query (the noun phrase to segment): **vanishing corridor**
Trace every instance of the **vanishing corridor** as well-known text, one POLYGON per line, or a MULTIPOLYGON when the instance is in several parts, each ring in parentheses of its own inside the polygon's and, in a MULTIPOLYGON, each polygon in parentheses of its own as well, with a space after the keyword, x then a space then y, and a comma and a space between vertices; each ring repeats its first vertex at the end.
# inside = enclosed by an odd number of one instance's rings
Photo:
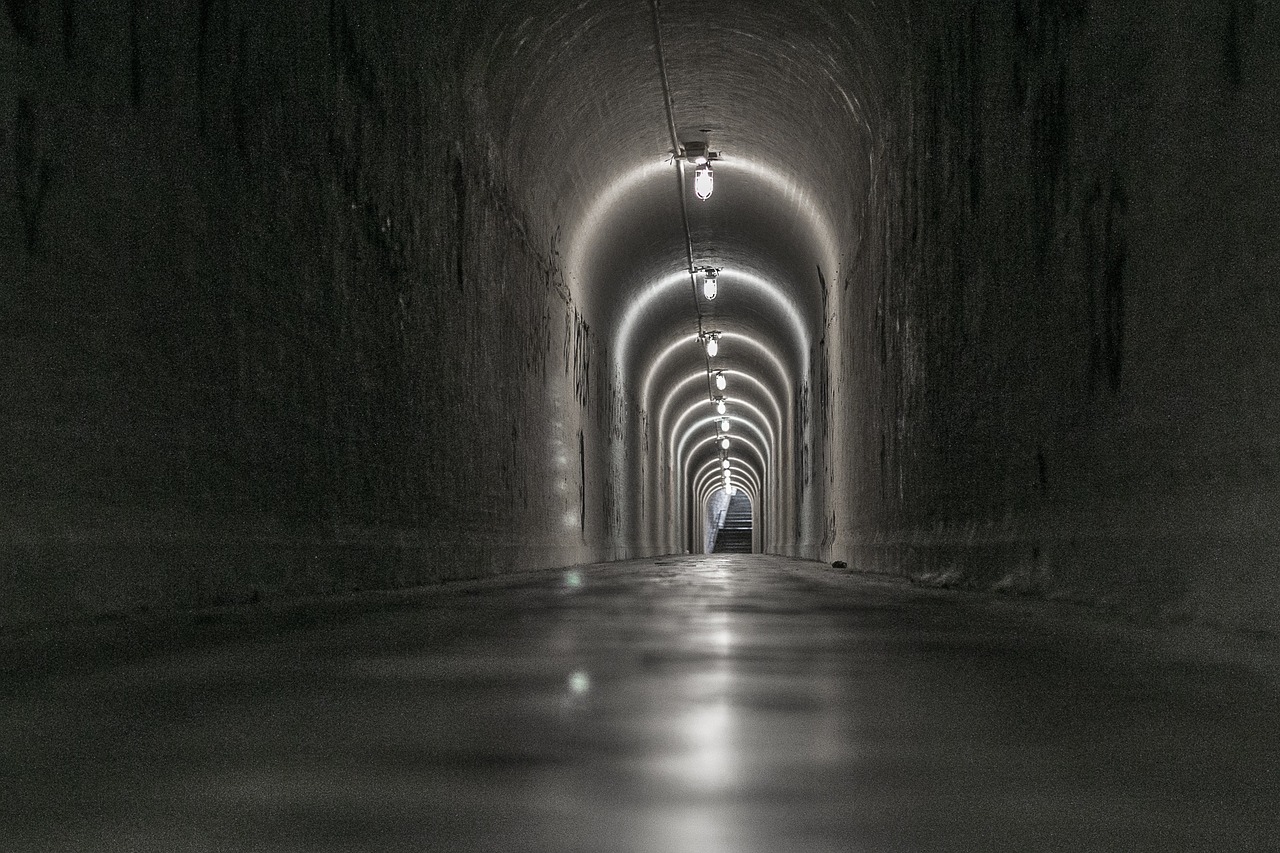
POLYGON ((0 853, 316 853, 365 850, 705 853, 1278 851, 1280 842, 1280 1, 1250 0, 4 0, 0 29, 0 853))

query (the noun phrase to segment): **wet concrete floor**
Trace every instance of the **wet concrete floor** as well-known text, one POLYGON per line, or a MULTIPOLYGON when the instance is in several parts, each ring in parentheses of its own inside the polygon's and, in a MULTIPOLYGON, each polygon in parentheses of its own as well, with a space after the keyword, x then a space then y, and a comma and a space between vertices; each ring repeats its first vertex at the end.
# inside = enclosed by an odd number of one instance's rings
POLYGON ((0 685, 0 851, 653 851, 1235 851, 1280 849, 1280 693, 1272 673, 1055 606, 917 588, 782 558, 719 555, 636 561, 563 570, 285 610, 244 609, 206 617, 201 630, 167 635, 161 648, 110 653, 88 646, 45 667, 10 666, 0 685))

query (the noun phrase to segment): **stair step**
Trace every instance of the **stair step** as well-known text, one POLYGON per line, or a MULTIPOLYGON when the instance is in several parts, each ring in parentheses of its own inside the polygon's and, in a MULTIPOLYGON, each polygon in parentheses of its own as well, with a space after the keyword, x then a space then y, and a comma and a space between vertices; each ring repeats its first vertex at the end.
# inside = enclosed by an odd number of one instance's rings
POLYGON ((712 553, 752 553, 752 513, 750 500, 743 494, 737 494, 730 499, 721 527, 716 536, 712 553))

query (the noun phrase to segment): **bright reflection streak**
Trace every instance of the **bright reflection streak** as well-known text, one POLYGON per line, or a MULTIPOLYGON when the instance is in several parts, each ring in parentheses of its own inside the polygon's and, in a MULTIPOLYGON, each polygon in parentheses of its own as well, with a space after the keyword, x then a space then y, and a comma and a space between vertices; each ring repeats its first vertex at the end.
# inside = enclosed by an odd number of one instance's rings
POLYGON ((721 273, 722 277, 728 274, 735 279, 739 279, 741 283, 735 285, 735 290, 754 291, 766 299, 774 303, 774 310, 780 315, 786 318, 793 332, 797 355, 801 365, 800 375, 807 375, 810 346, 810 336, 798 310, 791 300, 784 297, 777 286, 771 284, 766 280, 750 272, 743 270, 726 270, 721 273))
POLYGON ((719 168, 724 172, 743 171, 757 178, 795 206, 802 217, 807 221, 818 248, 823 254, 823 268, 831 279, 836 278, 840 246, 828 217, 821 206, 793 180, 767 165, 745 158, 735 157, 721 163, 719 168))
MULTIPOLYGON (((710 638, 712 645, 722 651, 727 651, 732 641, 732 636, 729 629, 730 618, 728 613, 721 611, 709 615, 710 627, 710 638)), ((717 573, 720 577, 729 575, 721 563, 717 568, 717 573)))
POLYGON ((680 747, 659 759, 658 764, 660 772, 697 789, 716 790, 734 785, 737 775, 737 751, 732 737, 734 719, 733 708, 726 693, 732 680, 726 657, 715 670, 691 673, 689 677, 691 691, 696 698, 694 707, 674 719, 669 729, 680 738, 680 747))
POLYGON ((654 160, 631 169, 600 192, 578 223, 566 233, 573 235, 566 253, 566 271, 571 285, 582 280, 586 258, 597 242, 599 229, 607 223, 612 224, 609 212, 624 199, 634 195, 641 183, 653 179, 669 178, 671 165, 656 157, 654 160))
MULTIPOLYGON (((645 373, 641 394, 641 406, 647 411, 649 410, 648 401, 650 397, 652 383, 654 378, 663 362, 679 349, 686 346, 691 342, 699 341, 696 332, 688 335, 677 338, 661 351, 645 373)), ((622 371, 623 376, 627 375, 622 371)))
POLYGON ((695 709, 682 722, 681 727, 690 748, 677 770, 685 780, 704 787, 720 787, 731 783, 734 775, 734 750, 730 738, 732 718, 731 707, 726 699, 713 704, 695 709))
POLYGON ((667 275, 649 284, 632 298, 620 323, 614 345, 614 361, 621 376, 627 376, 626 354, 629 350, 634 326, 644 314, 647 307, 667 291, 682 290, 688 286, 689 276, 688 271, 678 271, 667 275))

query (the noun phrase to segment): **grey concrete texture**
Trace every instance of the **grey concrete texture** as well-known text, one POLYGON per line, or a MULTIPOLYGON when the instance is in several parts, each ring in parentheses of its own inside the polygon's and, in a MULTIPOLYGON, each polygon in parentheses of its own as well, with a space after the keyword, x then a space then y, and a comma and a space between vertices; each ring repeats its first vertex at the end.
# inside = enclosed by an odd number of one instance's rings
MULTIPOLYGON (((706 400, 680 212, 649 3, 612 0, 379 3, 309 0, 285 3, 13 0, 0 14, 0 624, 413 584, 700 548, 705 506, 691 479, 715 452, 697 430, 706 400)), ((995 588, 1096 603, 1141 616, 1263 630, 1280 627, 1280 340, 1275 288, 1280 256, 1280 11, 1252 0, 1084 2, 666 1, 658 7, 677 136, 722 150, 716 195, 689 209, 694 263, 724 268, 721 296, 700 306, 708 328, 721 328, 741 463, 757 469, 760 547, 951 585, 995 588)))
POLYGON ((1272 726, 1280 709, 1274 641, 1183 629, 1181 636, 1098 620, 1085 609, 917 587, 875 575, 850 575, 813 562, 755 555, 714 555, 629 561, 380 594, 223 609, 141 634, 162 643, 102 651, 128 636, 127 624, 104 625, 76 641, 99 659, 75 654, 75 643, 0 644, 6 669, 0 700, 0 846, 11 852, 124 850, 139 853, 390 850, 813 853, 820 851, 1270 851, 1280 831, 1280 745, 1272 726), (23 675, 11 666, 48 653, 23 675))

